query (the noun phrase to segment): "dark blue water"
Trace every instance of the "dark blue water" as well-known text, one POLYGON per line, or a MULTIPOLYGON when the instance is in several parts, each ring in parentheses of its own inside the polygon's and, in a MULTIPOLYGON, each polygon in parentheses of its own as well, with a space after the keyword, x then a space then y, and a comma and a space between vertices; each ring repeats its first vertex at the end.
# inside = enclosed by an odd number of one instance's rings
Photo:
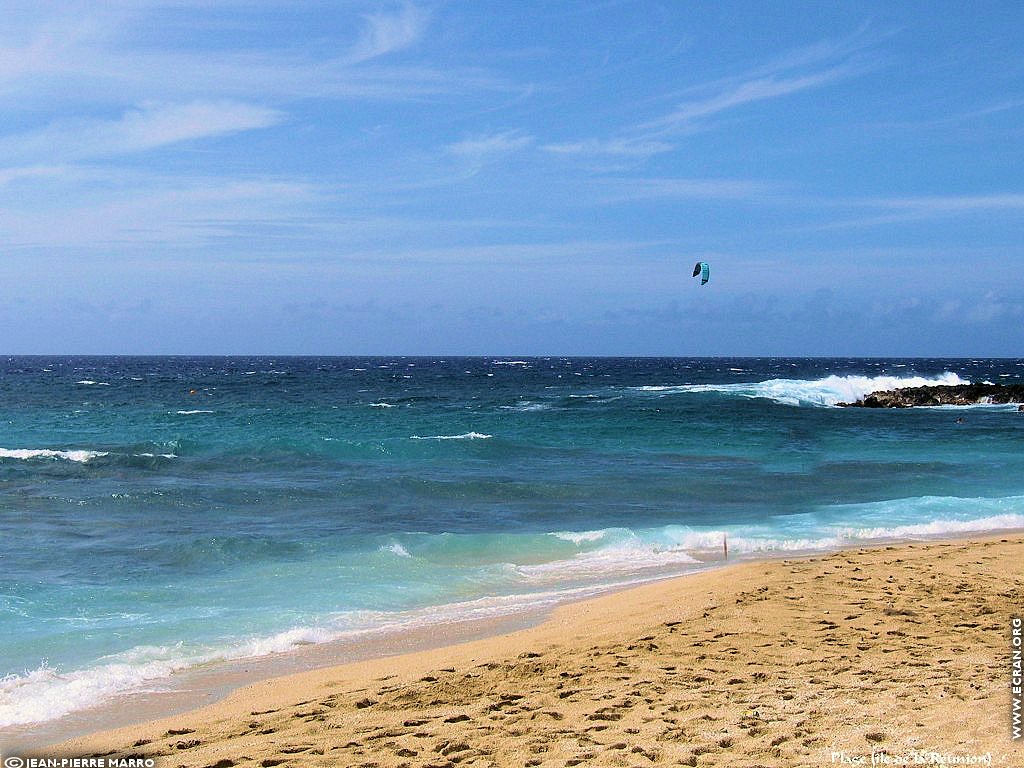
POLYGON ((0 360, 0 674, 0 725, 45 721, 169 677, 174 671, 221 659, 262 655, 375 627, 404 627, 519 611, 576 591, 693 569, 720 549, 724 533, 737 554, 832 548, 855 541, 1024 527, 1024 415, 1007 406, 886 411, 832 407, 873 390, 936 381, 1021 382, 1024 360, 312 358, 15 358, 0 360))

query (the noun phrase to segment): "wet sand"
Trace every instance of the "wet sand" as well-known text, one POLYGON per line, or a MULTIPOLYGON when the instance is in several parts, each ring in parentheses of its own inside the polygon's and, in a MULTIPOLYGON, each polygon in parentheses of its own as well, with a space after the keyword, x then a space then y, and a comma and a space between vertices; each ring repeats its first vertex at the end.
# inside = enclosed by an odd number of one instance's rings
POLYGON ((968 541, 919 543, 843 551, 826 556, 748 563, 656 583, 560 608, 541 626, 482 640, 277 678, 242 688, 213 706, 160 720, 93 735, 37 752, 38 756, 154 757, 158 766, 378 766, 644 766, 666 764, 708 766, 810 766, 872 763, 872 755, 912 761, 916 750, 962 759, 991 757, 991 765, 1024 765, 1024 743, 1010 739, 1010 617, 1024 615, 1024 535, 1016 534, 968 541))

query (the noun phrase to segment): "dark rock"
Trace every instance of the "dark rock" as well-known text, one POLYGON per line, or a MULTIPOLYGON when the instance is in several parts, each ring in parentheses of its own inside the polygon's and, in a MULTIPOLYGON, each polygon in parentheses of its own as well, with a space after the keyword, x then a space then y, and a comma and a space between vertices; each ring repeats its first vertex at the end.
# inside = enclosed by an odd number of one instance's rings
POLYGON ((923 406, 957 405, 1024 403, 1024 385, 978 384, 963 384, 914 387, 874 392, 853 403, 837 403, 843 407, 896 408, 923 406))

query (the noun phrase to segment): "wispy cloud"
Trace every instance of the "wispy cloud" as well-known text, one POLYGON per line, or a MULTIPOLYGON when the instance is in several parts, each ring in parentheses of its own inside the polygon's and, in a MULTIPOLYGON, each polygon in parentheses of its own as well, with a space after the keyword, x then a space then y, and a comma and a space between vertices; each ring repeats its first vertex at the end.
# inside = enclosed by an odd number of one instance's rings
POLYGON ((780 76, 791 76, 795 73, 816 71, 834 66, 839 63, 858 64, 870 69, 878 62, 874 48, 894 33, 872 29, 871 23, 864 23, 850 33, 838 38, 826 38, 792 49, 767 59, 757 66, 747 67, 741 73, 687 88, 683 93, 691 94, 706 90, 725 90, 742 82, 780 76))
POLYGON ((152 105, 128 110, 115 120, 62 120, 30 133, 0 138, 0 157, 31 158, 44 162, 56 159, 93 158, 140 152, 187 141, 221 136, 270 126, 280 122, 283 116, 280 112, 262 106, 226 101, 206 102, 199 101, 184 104, 152 105))
POLYGON ((999 291, 987 291, 982 295, 965 298, 950 298, 931 311, 931 319, 935 322, 943 323, 953 321, 962 324, 982 325, 1000 321, 1018 321, 1024 317, 1024 301, 1019 297, 1009 297, 999 291))
POLYGON ((779 77, 773 76, 751 80, 723 90, 706 98, 684 102, 668 114, 648 122, 639 124, 634 130, 647 135, 663 135, 691 130, 702 120, 722 112, 749 104, 773 99, 830 84, 857 72, 859 68, 852 66, 838 66, 817 72, 793 77, 779 77))
POLYGON ((50 166, 36 165, 34 166, 0 168, 0 187, 20 181, 60 177, 66 174, 67 169, 61 166, 50 166))
POLYGON ((516 131, 508 131, 496 134, 471 137, 449 145, 447 150, 460 156, 474 158, 505 154, 523 148, 533 141, 532 137, 524 135, 516 131))
POLYGON ((74 248, 160 246, 208 246, 238 236, 253 242, 253 232, 260 228, 299 227, 315 219, 320 200, 316 188, 308 184, 289 180, 210 177, 158 180, 147 176, 115 189, 88 181, 72 195, 74 201, 57 208, 42 208, 14 203, 0 204, 0 228, 7 246, 17 248, 74 248))
POLYGON ((624 178, 620 179, 604 179, 593 183, 600 201, 611 204, 633 200, 673 199, 684 200, 734 200, 763 198, 777 191, 777 185, 756 180, 701 178, 624 178))
POLYGON ((669 112, 622 128, 617 134, 604 138, 591 137, 579 140, 544 144, 544 151, 565 154, 613 155, 643 158, 671 151, 675 146, 673 138, 706 129, 711 119, 720 114, 747 106, 825 87, 870 71, 876 65, 861 55, 861 51, 875 42, 865 37, 863 28, 845 39, 837 41, 822 41, 731 77, 693 85, 681 93, 683 97, 669 112))
POLYGON ((567 155, 604 155, 629 158, 645 158, 661 153, 671 151, 674 147, 672 143, 644 139, 628 138, 598 139, 592 138, 580 141, 542 145, 541 149, 551 153, 567 155))
POLYGON ((915 131, 923 129, 942 129, 976 127, 985 125, 988 118, 1021 109, 1024 105, 1024 99, 1005 99, 997 102, 975 108, 927 119, 878 122, 877 126, 886 129, 903 129, 915 131))
POLYGON ((410 246, 406 248, 372 253, 367 255, 376 263, 387 261, 408 264, 464 264, 471 265, 486 264, 490 266, 501 264, 512 266, 528 264, 541 265, 554 272, 574 273, 581 264, 615 266, 619 264, 624 253, 636 257, 642 256, 654 258, 666 245, 666 241, 616 240, 563 240, 535 243, 482 243, 471 246, 458 245, 434 247, 410 246))
POLYGON ((533 136, 525 135, 518 131, 507 131, 496 134, 473 136, 448 145, 446 150, 468 166, 470 172, 475 173, 488 164, 499 160, 532 144, 534 140, 533 136))
POLYGON ((424 32, 428 18, 427 13, 407 2, 397 13, 379 13, 365 16, 366 25, 359 40, 345 58, 348 63, 357 63, 374 59, 407 48, 420 39, 424 32))
POLYGON ((860 204, 869 207, 879 207, 928 214, 937 214, 961 211, 990 210, 1024 210, 1024 194, 1016 193, 1001 194, 954 196, 933 196, 873 199, 860 201, 860 204))
MULTIPOLYGON (((409 57, 399 65, 390 56, 413 48, 428 32, 430 13, 411 2, 391 11, 356 17, 357 36, 349 44, 338 47, 287 41, 287 34, 280 35, 275 45, 264 47, 138 44, 139 30, 156 23, 150 14, 169 11, 165 4, 141 2, 108 8, 83 3, 66 10, 44 6, 17 25, 17 34, 0 30, 0 95, 15 105, 49 110, 58 98, 65 109, 77 104, 199 100, 370 99, 397 100, 478 89, 516 90, 480 69, 452 64, 444 67, 409 57)), ((299 5, 296 16, 316 12, 299 5)), ((201 29, 201 17, 189 22, 201 29)), ((199 9, 181 9, 200 14, 199 9)))
POLYGON ((1001 320, 1012 320, 1018 322, 1024 317, 1024 301, 1007 297, 1000 292, 989 291, 975 303, 967 308, 965 315, 968 321, 978 324, 986 324, 1001 320))
MULTIPOLYGON (((0 93, 14 87, 18 82, 56 76, 73 71, 73 63, 77 54, 92 41, 98 44, 103 37, 99 30, 100 25, 76 17, 72 9, 47 15, 47 8, 41 4, 32 13, 24 14, 20 23, 7 16, 3 33, 0 37, 0 93)), ((5 13, 10 14, 10 9, 5 6, 5 13)))
POLYGON ((853 215, 798 229, 805 231, 824 231, 912 222, 936 218, 979 213, 1019 215, 1024 209, 1024 193, 1001 193, 1000 194, 945 196, 925 196, 894 198, 881 198, 841 199, 825 201, 826 205, 836 208, 876 211, 869 215, 853 215))

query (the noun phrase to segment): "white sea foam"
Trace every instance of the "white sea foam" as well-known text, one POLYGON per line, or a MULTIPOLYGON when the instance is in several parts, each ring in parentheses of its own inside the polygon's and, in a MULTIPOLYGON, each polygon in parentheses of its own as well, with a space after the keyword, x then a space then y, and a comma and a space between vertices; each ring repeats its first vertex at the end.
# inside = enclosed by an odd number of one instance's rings
MULTIPOLYGON (((313 626, 297 626, 215 647, 142 646, 99 660, 89 668, 66 671, 45 666, 0 680, 0 727, 49 721, 75 711, 93 707, 129 693, 164 689, 176 671, 219 661, 272 655, 306 645, 445 624, 460 620, 496 618, 599 593, 610 588, 669 574, 696 570, 702 565, 700 555, 719 550, 727 534, 730 554, 747 555, 827 550, 866 542, 1024 528, 1024 496, 992 498, 918 497, 825 507, 807 515, 789 517, 775 525, 742 527, 734 529, 698 529, 677 525, 635 531, 623 528, 553 532, 549 535, 584 549, 573 557, 545 563, 506 564, 502 570, 505 587, 518 592, 400 611, 353 611, 324 617, 313 626)), ((395 541, 380 546, 379 551, 409 558, 409 551, 395 541)))
POLYGON ((529 361, 514 360, 510 361, 498 360, 493 360, 492 363, 494 365, 511 365, 509 366, 518 365, 529 365, 529 361))
POLYGON ((0 727, 38 723, 56 719, 75 711, 92 707, 123 694, 145 689, 150 681, 166 678, 174 672, 189 666, 188 660, 155 659, 144 663, 112 662, 81 670, 61 672, 44 665, 35 670, 19 676, 9 676, 0 681, 0 727))
POLYGON ((591 566, 595 575, 601 572, 629 573, 645 568, 688 563, 688 556, 721 552, 725 538, 731 554, 767 554, 781 552, 825 551, 864 542, 932 537, 1024 528, 1024 496, 974 498, 923 496, 856 504, 832 505, 804 516, 794 516, 780 525, 764 526, 743 526, 731 529, 708 529, 677 525, 635 531, 624 527, 585 531, 561 531, 548 534, 583 547, 597 543, 597 548, 580 553, 570 560, 522 566, 516 569, 526 576, 570 575, 591 566))
POLYGON ((0 727, 5 727, 50 721, 79 710, 95 707, 122 695, 163 689, 175 672, 218 661, 263 656, 289 650, 297 646, 329 641, 338 634, 315 627, 299 627, 269 636, 246 639, 236 645, 218 649, 202 649, 186 650, 181 643, 169 646, 141 646, 100 660, 95 666, 78 670, 63 671, 44 665, 22 675, 11 675, 0 680, 0 727))
POLYGON ((379 549, 380 552, 389 552, 400 557, 408 558, 412 558, 412 556, 404 546, 397 542, 393 542, 386 545, 381 545, 379 549))
POLYGON ((337 633, 321 627, 297 627, 263 638, 253 638, 234 648, 224 654, 224 658, 246 658, 264 656, 288 651, 300 646, 319 644, 336 639, 337 633))
POLYGON ((1024 496, 989 498, 932 497, 925 496, 866 503, 826 507, 814 515, 815 522, 790 528, 765 528, 743 527, 732 530, 697 530, 683 526, 669 526, 657 532, 658 539, 692 552, 720 551, 726 536, 730 553, 751 554, 797 551, 823 551, 860 543, 885 540, 896 540, 1015 529, 1024 529, 1024 496), (821 520, 834 516, 846 522, 829 524, 821 520))
POLYGON ((533 412, 551 409, 551 406, 547 404, 533 401, 522 401, 513 405, 506 405, 500 406, 501 409, 506 410, 510 410, 520 412, 533 412))
POLYGON ((984 401, 976 403, 959 405, 941 405, 915 406, 916 409, 950 411, 957 410, 987 412, 1006 411, 1015 411, 1019 409, 1019 404, 1015 402, 1003 403, 1002 404, 992 403, 987 397, 984 401))
POLYGON ((593 530, 589 531, 569 531, 553 532, 549 534, 554 537, 562 540, 571 542, 577 545, 586 542, 591 542, 598 541, 604 538, 608 532, 605 530, 593 530))
POLYGON ((834 406, 841 402, 854 402, 873 392, 900 388, 941 385, 961 385, 971 383, 955 373, 946 372, 938 376, 929 378, 917 376, 902 377, 894 376, 829 376, 818 380, 775 379, 754 383, 645 386, 630 388, 635 391, 665 394, 676 394, 710 392, 730 394, 747 398, 764 398, 788 405, 807 405, 834 406))
POLYGON ((141 646, 101 660, 94 666, 78 670, 63 671, 44 665, 33 671, 0 679, 0 728, 52 721, 74 712, 99 706, 125 694, 166 690, 174 673, 215 662, 260 657, 290 651, 302 646, 324 643, 345 638, 357 638, 469 620, 496 618, 555 605, 569 599, 585 597, 606 590, 607 586, 495 596, 399 612, 371 611, 347 612, 328 618, 325 626, 298 626, 268 636, 248 638, 229 646, 188 650, 180 643, 170 646, 141 646))
POLYGON ((178 415, 186 415, 207 414, 211 414, 215 412, 213 410, 197 409, 191 410, 179 410, 175 412, 178 415))
POLYGON ((457 435, 446 435, 424 436, 413 435, 410 439, 417 440, 453 440, 476 439, 489 439, 493 437, 492 435, 480 433, 474 431, 457 435))
POLYGON ((397 406, 386 402, 378 402, 369 404, 369 407, 380 408, 393 408, 397 406))
POLYGON ((1024 529, 1024 515, 1011 513, 968 520, 936 520, 924 523, 868 528, 846 528, 840 530, 840 534, 844 539, 862 540, 895 538, 899 539, 922 536, 940 536, 949 534, 1016 529, 1024 529))
POLYGON ((23 449, 12 449, 0 448, 0 458, 10 458, 23 460, 42 459, 60 459, 82 463, 88 462, 92 459, 108 455, 109 452, 84 450, 23 449))
MULTIPOLYGON (((601 532, 616 542, 593 550, 582 552, 569 559, 543 563, 516 566, 515 571, 528 582, 554 583, 570 579, 598 579, 617 578, 654 569, 661 570, 700 563, 686 548, 651 540, 640 534, 628 532, 624 535, 617 529, 601 532)), ((583 539, 579 543, 589 540, 583 539)))
POLYGON ((110 386, 110 384, 106 382, 99 382, 92 380, 81 380, 74 383, 81 385, 87 385, 106 386, 110 386))
POLYGON ((394 613, 365 611, 345 617, 346 621, 363 625, 339 632, 339 636, 355 636, 453 623, 458 621, 499 618, 528 610, 553 606, 571 599, 577 599, 606 590, 617 583, 560 590, 550 590, 490 596, 394 613))

